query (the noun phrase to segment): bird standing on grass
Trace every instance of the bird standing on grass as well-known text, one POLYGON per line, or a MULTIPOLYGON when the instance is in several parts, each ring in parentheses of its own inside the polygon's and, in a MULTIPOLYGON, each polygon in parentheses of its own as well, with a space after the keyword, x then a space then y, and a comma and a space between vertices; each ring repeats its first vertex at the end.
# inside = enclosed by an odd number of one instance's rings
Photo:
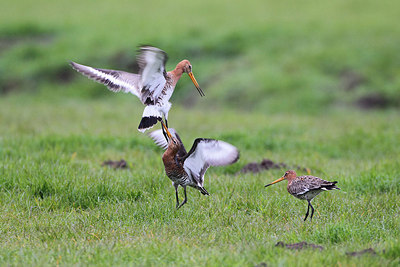
POLYGON ((89 78, 105 85, 113 92, 122 92, 135 94, 145 106, 142 118, 138 128, 139 131, 143 132, 153 127, 163 116, 168 127, 168 113, 171 107, 169 100, 177 83, 181 77, 183 73, 187 73, 191 79, 201 96, 205 96, 197 82, 192 72, 192 64, 187 60, 183 60, 177 64, 174 70, 166 72, 165 65, 168 58, 167 54, 162 50, 158 48, 150 46, 141 46, 136 61, 139 69, 138 74, 115 70, 94 68, 76 63, 71 61, 70 65, 76 70, 89 78))
POLYGON ((337 181, 331 182, 309 175, 297 177, 296 172, 292 170, 288 170, 282 177, 275 181, 264 186, 267 187, 271 185, 279 182, 285 179, 288 180, 287 190, 290 194, 299 199, 308 201, 308 207, 307 212, 305 216, 304 221, 306 220, 309 214, 309 210, 311 206, 311 214, 310 219, 312 219, 314 213, 314 209, 311 204, 311 200, 323 191, 326 191, 336 189, 341 190, 336 185, 337 181))
POLYGON ((167 176, 171 179, 175 188, 176 196, 176 208, 178 209, 187 203, 187 198, 186 187, 190 186, 199 190, 204 195, 210 195, 203 186, 204 180, 204 175, 207 169, 211 166, 221 166, 235 163, 239 158, 239 152, 237 148, 225 142, 213 139, 197 138, 194 142, 192 147, 188 153, 185 148, 179 136, 173 128, 169 129, 161 122, 163 128, 168 138, 163 137, 161 130, 153 131, 149 135, 155 142, 159 146, 166 149, 162 157, 167 176), (178 189, 179 185, 183 187, 185 199, 179 205, 178 189))

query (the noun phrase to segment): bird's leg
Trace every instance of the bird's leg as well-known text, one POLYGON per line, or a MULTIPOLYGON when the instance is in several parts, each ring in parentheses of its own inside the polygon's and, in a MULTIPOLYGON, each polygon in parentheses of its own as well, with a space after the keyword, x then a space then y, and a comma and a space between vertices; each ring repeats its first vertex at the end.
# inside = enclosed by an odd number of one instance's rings
POLYGON ((174 184, 176 195, 176 209, 180 208, 179 207, 179 200, 178 191, 178 187, 179 185, 174 184))
POLYGON ((305 222, 309 214, 310 202, 309 200, 308 202, 308 207, 307 212, 305 216, 304 220, 305 222))
POLYGON ((311 214, 310 219, 312 222, 312 218, 314 213, 314 209, 312 205, 311 206, 311 202, 309 202, 309 204, 311 208, 311 214))
POLYGON ((185 199, 184 200, 177 208, 178 209, 183 206, 183 205, 187 203, 187 199, 186 186, 183 186, 184 190, 185 199))

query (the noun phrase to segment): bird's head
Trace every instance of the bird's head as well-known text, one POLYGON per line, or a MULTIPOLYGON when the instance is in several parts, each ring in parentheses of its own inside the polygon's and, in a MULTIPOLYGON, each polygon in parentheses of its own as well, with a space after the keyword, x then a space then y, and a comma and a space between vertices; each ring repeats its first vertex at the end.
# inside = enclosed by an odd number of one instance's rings
POLYGON ((176 68, 180 70, 182 74, 183 73, 187 73, 198 91, 201 96, 205 96, 204 92, 202 90, 196 80, 192 72, 192 66, 188 59, 187 61, 186 59, 184 60, 183 60, 179 63, 178 64, 176 68))
POLYGON ((190 62, 191 61, 184 59, 186 60, 182 60, 178 65, 182 70, 182 72, 187 73, 193 72, 192 71, 192 66, 190 62))
POLYGON ((269 184, 265 185, 265 187, 267 187, 274 184, 284 180, 286 179, 286 180, 290 181, 296 178, 297 175, 295 171, 291 170, 287 170, 289 171, 286 171, 284 175, 280 178, 269 184))
POLYGON ((179 150, 180 144, 180 143, 177 138, 174 137, 170 132, 163 122, 161 121, 162 126, 164 130, 167 135, 168 148, 173 150, 173 151, 177 150, 175 151, 179 150))

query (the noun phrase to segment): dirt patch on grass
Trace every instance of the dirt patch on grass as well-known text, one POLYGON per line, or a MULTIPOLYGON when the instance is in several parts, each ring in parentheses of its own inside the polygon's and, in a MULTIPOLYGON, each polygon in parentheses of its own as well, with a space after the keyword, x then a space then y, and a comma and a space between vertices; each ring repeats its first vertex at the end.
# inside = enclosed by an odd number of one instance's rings
POLYGON ((239 172, 240 173, 247 173, 249 172, 254 173, 258 173, 265 170, 276 169, 295 169, 307 172, 308 174, 310 171, 310 169, 299 166, 290 166, 287 164, 282 162, 276 163, 269 159, 264 159, 259 163, 255 162, 251 162, 244 166, 239 172))
POLYGON ((118 161, 107 160, 102 163, 101 166, 107 166, 116 169, 129 169, 129 167, 127 163, 124 159, 122 159, 118 161))
POLYGON ((385 96, 379 93, 372 93, 367 95, 366 95, 359 98, 355 103, 357 106, 363 109, 383 109, 392 106, 392 102, 385 96))
POLYGON ((361 256, 365 254, 374 255, 376 255, 376 253, 374 249, 370 248, 366 249, 360 251, 350 252, 346 252, 346 255, 355 257, 357 256, 361 256))
POLYGON ((301 242, 292 244, 285 244, 284 242, 280 241, 274 246, 278 247, 282 247, 287 249, 296 250, 300 250, 309 248, 322 250, 325 248, 323 247, 315 244, 304 242, 305 241, 301 242))

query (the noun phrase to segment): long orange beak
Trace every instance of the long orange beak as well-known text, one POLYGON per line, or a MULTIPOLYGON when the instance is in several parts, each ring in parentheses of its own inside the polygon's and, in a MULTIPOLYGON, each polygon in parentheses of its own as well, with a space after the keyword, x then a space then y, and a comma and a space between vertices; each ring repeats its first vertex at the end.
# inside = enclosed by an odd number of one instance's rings
POLYGON ((279 182, 285 179, 285 178, 283 175, 282 177, 273 182, 269 184, 265 185, 265 187, 267 187, 274 184, 279 182))
POLYGON ((196 80, 192 72, 188 72, 188 74, 193 83, 201 96, 205 96, 204 92, 202 90, 196 80))
POLYGON ((167 135, 171 140, 172 136, 168 129, 162 120, 160 121, 164 130, 166 131, 167 135))

